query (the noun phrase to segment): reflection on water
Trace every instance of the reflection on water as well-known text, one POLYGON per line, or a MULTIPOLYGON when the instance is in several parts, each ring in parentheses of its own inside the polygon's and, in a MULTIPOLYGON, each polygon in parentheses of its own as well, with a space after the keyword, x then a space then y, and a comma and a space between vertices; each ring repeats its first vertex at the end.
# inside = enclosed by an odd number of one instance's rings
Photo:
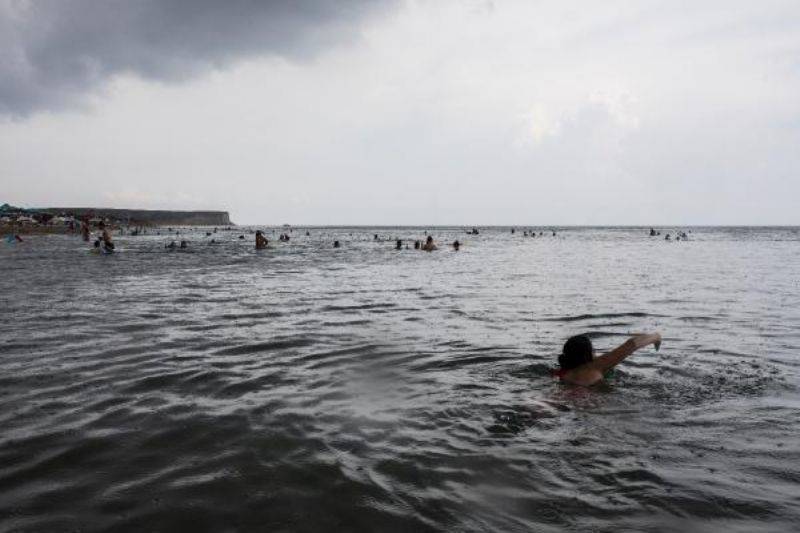
POLYGON ((798 347, 800 250, 797 229, 694 229, 688 242, 665 242, 633 229, 564 229, 535 239, 493 228, 471 236, 456 228, 431 230, 439 242, 462 241, 459 253, 445 246, 433 253, 395 249, 394 239, 424 239, 423 228, 315 228, 293 232, 290 243, 275 243, 271 249, 256 251, 247 228, 207 236, 201 230, 183 232, 188 251, 165 251, 166 236, 118 237, 118 255, 93 256, 77 238, 50 235, 0 247, 0 347, 0 530, 219 530, 562 531, 793 531, 800 518, 798 347), (636 353, 602 386, 590 390, 562 387, 548 376, 565 337, 588 332, 599 349, 614 347, 629 333, 656 329, 665 335, 662 351, 636 353))

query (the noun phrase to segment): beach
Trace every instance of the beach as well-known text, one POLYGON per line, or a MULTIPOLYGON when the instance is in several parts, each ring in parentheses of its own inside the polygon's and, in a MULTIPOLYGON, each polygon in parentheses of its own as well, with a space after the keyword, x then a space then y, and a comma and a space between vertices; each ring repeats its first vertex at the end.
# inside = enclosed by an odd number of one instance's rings
POLYGON ((676 242, 648 236, 648 228, 517 227, 480 227, 479 235, 467 234, 468 227, 240 227, 215 233, 213 228, 182 228, 179 235, 114 235, 115 254, 93 256, 77 235, 30 236, 18 244, 0 243, 0 338, 3 366, 0 381, 0 531, 580 531, 792 531, 800 521, 797 485, 800 478, 800 331, 800 228, 657 228, 663 232, 688 231, 688 240, 676 242), (660 351, 642 350, 621 364, 603 385, 589 389, 564 386, 549 375, 566 337, 586 332, 600 352, 614 347, 633 333, 656 330, 665 337, 660 351), (428 232, 440 247, 429 253, 412 249, 428 232), (264 229, 270 248, 255 251, 254 230, 264 229), (186 239, 186 250, 165 250, 169 241, 186 239))

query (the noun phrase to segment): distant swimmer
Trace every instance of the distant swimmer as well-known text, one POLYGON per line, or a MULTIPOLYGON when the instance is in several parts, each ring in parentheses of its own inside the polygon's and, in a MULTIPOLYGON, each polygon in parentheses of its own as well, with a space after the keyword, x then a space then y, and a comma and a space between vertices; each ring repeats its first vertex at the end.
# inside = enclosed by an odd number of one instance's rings
POLYGON ((306 231, 305 235, 308 236, 310 236, 310 232, 308 231, 306 231))
POLYGON ((511 234, 514 234, 515 232, 515 228, 511 228, 511 234))
POLYGON ((268 245, 268 241, 259 229, 255 234, 255 245, 256 249, 265 249, 268 245))
POLYGON ((552 233, 552 236, 556 237, 554 236, 556 236, 556 232, 554 230, 552 233))
POLYGON ((651 227, 649 232, 649 236, 656 236, 656 231, 651 227))
POLYGON ((669 233, 667 233, 665 237, 666 242, 667 241, 671 240, 671 237, 669 233))
POLYGON ((616 348, 603 355, 595 357, 593 348, 590 338, 585 335, 579 335, 569 338, 564 345, 562 353, 558 359, 560 369, 553 371, 553 375, 566 383, 583 386, 589 386, 604 380, 604 374, 636 351, 651 344, 655 346, 657 352, 660 347, 662 339, 659 333, 635 335, 616 348))
POLYGON ((103 242, 104 248, 109 251, 113 251, 115 247, 114 243, 113 243, 110 235, 106 229, 105 224, 102 220, 98 226, 101 231, 101 238, 103 242))
POLYGON ((180 249, 184 249, 188 248, 188 242, 184 240, 181 240, 180 245, 180 249))
POLYGON ((526 237, 528 236, 528 232, 526 231, 524 231, 523 236, 526 237))
POLYGON ((415 240, 414 245, 414 249, 420 249, 421 245, 421 242, 419 240, 415 240))
POLYGON ((430 252, 438 249, 436 245, 434 243, 432 236, 428 236, 425 243, 422 247, 422 250, 430 252))
POLYGON ((400 250, 402 249, 403 241, 399 239, 396 242, 396 250, 400 250))
POLYGON ((335 248, 339 248, 340 246, 340 242, 337 240, 335 240, 333 244, 334 249, 335 248))
POLYGON ((459 251, 461 243, 457 240, 455 240, 452 244, 454 251, 459 251))
POLYGON ((84 221, 81 222, 81 227, 80 229, 82 238, 84 242, 89 242, 90 238, 90 232, 88 224, 84 221))
POLYGON ((240 235, 238 238, 241 240, 244 240, 245 238, 245 236, 244 235, 240 235))
POLYGON ((165 245, 165 248, 168 249, 175 249, 177 246, 176 242, 173 240, 167 245, 165 245))
POLYGON ((374 234, 374 240, 378 240, 379 239, 378 234, 374 234))

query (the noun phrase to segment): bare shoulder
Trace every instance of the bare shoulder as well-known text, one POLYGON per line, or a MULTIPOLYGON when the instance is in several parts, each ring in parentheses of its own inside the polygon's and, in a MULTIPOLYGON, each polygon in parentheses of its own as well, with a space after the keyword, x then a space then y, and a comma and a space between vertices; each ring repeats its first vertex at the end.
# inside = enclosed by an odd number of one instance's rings
POLYGON ((603 380, 603 373, 593 365, 589 364, 585 364, 566 373, 563 379, 569 383, 582 386, 589 386, 603 380))

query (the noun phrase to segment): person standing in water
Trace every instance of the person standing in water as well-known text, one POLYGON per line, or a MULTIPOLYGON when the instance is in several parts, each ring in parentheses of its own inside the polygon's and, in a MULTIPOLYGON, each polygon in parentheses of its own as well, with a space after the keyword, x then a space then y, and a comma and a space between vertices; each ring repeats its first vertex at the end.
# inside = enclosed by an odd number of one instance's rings
POLYGON ((81 223, 80 232, 81 232, 82 240, 85 242, 89 242, 90 238, 90 234, 89 227, 85 220, 84 219, 81 223))
POLYGON ((267 248, 268 244, 268 240, 263 235, 262 231, 258 230, 255 234, 255 245, 256 249, 263 249, 267 248))
POLYGON ((558 359, 560 368, 552 373, 566 383, 582 386, 589 386, 604 380, 604 374, 636 351, 651 344, 655 346, 657 352, 660 347, 662 339, 661 334, 657 333, 634 335, 625 342, 609 352, 603 355, 595 357, 595 352, 590 339, 587 335, 579 335, 569 338, 564 345, 562 353, 558 359))
POLYGON ((432 236, 428 236, 425 243, 422 247, 422 250, 430 252, 438 249, 436 245, 434 243, 432 236))
POLYGON ((101 239, 105 248, 110 251, 114 250, 115 246, 108 231, 106 230, 105 223, 101 220, 97 227, 101 230, 101 239))

